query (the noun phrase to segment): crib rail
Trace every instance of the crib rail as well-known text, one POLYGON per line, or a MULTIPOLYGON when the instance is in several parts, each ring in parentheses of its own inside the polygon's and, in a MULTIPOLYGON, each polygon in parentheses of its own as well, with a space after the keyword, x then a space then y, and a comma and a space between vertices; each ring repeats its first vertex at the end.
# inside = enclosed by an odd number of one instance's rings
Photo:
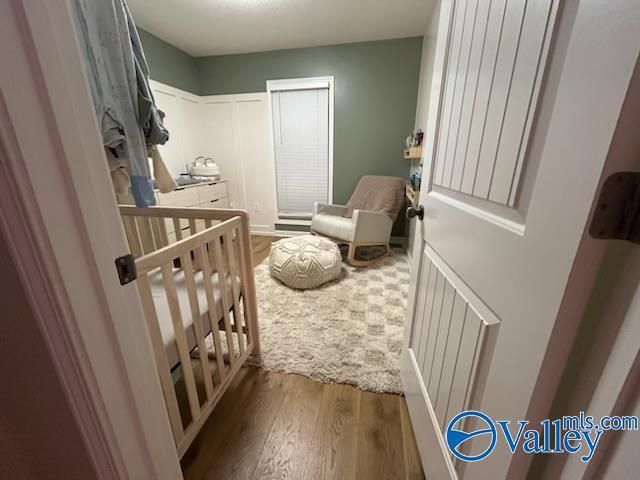
POLYGON ((247 215, 243 210, 158 207, 142 208, 119 206, 123 225, 131 251, 136 258, 137 284, 154 353, 159 377, 178 454, 182 457, 233 378, 249 355, 259 355, 259 340, 253 269, 247 215), (172 323, 186 397, 186 402, 179 403, 180 396, 172 377, 172 370, 163 341, 149 277, 160 272, 172 323), (174 278, 175 269, 182 269, 188 297, 189 312, 182 312, 174 278), (199 355, 197 360, 192 358, 183 323, 183 315, 190 315, 199 355), (207 316, 202 318, 196 285, 196 275, 201 275, 206 300, 207 316), (215 355, 210 361, 204 339, 210 330, 213 339, 215 355), (217 276, 220 306, 215 299, 212 276, 217 276), (173 226, 173 239, 168 230, 168 226, 173 226), (189 409, 179 407, 186 403, 189 409), (223 346, 223 332, 226 350, 223 346))

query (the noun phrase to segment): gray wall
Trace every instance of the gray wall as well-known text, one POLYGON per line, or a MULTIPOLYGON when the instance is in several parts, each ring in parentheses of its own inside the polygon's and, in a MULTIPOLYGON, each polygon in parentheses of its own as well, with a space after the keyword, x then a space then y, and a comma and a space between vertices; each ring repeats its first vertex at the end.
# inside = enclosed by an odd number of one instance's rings
POLYGON ((348 200, 360 176, 368 174, 407 176, 408 164, 402 157, 403 139, 414 127, 422 43, 422 37, 400 39, 233 55, 197 58, 200 80, 201 95, 230 94, 265 91, 267 80, 331 75, 335 77, 334 195, 334 201, 340 204, 348 200))
POLYGON ((162 83, 196 94, 200 94, 197 63, 197 59, 157 37, 141 29, 138 29, 150 70, 150 77, 162 83))

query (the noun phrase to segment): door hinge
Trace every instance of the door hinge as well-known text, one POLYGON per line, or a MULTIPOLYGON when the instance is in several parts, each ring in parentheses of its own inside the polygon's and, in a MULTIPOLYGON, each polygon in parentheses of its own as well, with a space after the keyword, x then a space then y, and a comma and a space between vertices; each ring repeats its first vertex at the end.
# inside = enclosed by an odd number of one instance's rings
POLYGON ((121 285, 125 285, 131 282, 137 278, 136 266, 134 256, 128 253, 127 255, 115 258, 115 262, 116 268, 119 278, 121 285))
POLYGON ((592 218, 589 230, 591 236, 598 239, 616 239, 627 240, 640 245, 640 172, 618 172, 607 178, 603 184, 592 218))

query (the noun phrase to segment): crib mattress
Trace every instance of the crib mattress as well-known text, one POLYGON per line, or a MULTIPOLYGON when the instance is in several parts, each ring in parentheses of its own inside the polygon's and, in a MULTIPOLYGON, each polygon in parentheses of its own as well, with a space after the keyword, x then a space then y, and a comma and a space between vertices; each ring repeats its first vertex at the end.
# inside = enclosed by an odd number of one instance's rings
MULTIPOLYGON (((172 368, 180 362, 176 344, 174 330, 160 269, 149 273, 149 280, 152 295, 156 310, 159 325, 169 364, 172 368)), ((190 351, 197 346, 184 271, 180 269, 174 269, 173 274, 183 325, 188 346, 190 351)), ((198 302, 205 337, 210 332, 212 327, 209 322, 208 309, 205 290, 203 282, 203 272, 194 272, 198 302)), ((222 306, 218 275, 215 273, 211 275, 215 305, 218 313, 216 320, 222 319, 222 306)), ((230 274, 225 274, 225 281, 228 305, 233 306, 233 296, 230 274)))

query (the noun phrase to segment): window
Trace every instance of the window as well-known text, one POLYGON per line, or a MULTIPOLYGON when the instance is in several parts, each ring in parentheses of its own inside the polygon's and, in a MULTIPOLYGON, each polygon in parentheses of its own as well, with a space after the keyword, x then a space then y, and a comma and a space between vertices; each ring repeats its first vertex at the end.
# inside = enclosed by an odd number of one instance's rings
POLYGON ((314 202, 331 203, 332 199, 333 102, 333 78, 312 78, 310 79, 268 81, 267 86, 271 110, 277 197, 278 219, 311 219, 314 202))

